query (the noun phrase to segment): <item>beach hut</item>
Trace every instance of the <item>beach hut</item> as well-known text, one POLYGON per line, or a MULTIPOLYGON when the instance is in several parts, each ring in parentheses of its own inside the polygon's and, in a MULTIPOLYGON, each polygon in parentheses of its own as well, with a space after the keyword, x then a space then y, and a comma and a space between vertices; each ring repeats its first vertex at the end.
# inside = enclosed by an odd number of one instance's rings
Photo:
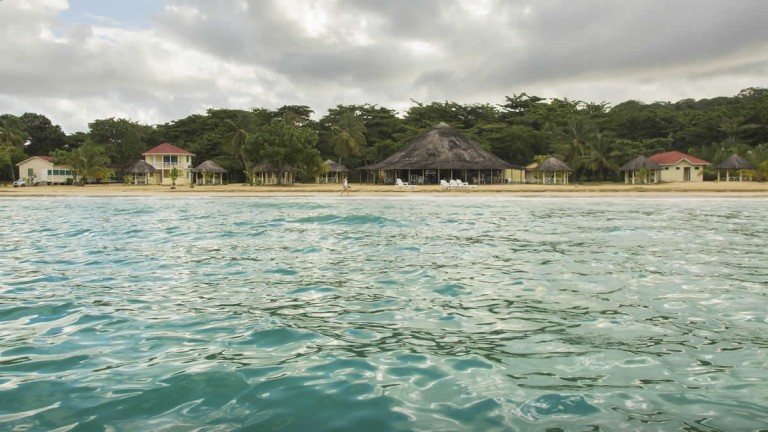
POLYGON ((724 161, 716 166, 717 172, 717 181, 721 181, 721 173, 724 173, 725 182, 732 181, 746 181, 745 180, 751 181, 751 175, 744 176, 745 171, 749 171, 754 170, 754 166, 747 160, 737 154, 733 154, 724 161), (731 173, 739 175, 731 177, 731 173))
POLYGON ((176 185, 181 185, 188 184, 192 181, 190 169, 192 168, 192 158, 194 154, 178 147, 170 143, 163 143, 142 154, 144 160, 156 169, 153 179, 154 184, 171 185, 173 182, 171 175, 175 167, 178 177, 175 182, 176 185))
POLYGON ((282 172, 276 167, 270 163, 264 162, 254 166, 254 171, 257 175, 258 182, 263 185, 280 184, 294 184, 296 169, 288 163, 283 167, 282 172))
POLYGON ((211 160, 207 160, 191 170, 194 176, 194 182, 201 184, 223 184, 223 175, 227 173, 227 170, 211 160), (202 173, 202 177, 198 176, 202 173))
POLYGON ((662 167, 660 182, 699 182, 703 181, 703 175, 704 167, 710 164, 709 162, 678 151, 672 151, 652 155, 649 159, 662 167))
POLYGON ((639 156, 621 167, 619 171, 624 172, 625 180, 625 184, 640 184, 659 183, 661 175, 662 167, 658 164, 643 156, 639 156))
POLYGON ((554 157, 550 157, 538 165, 538 166, 533 170, 538 173, 538 182, 546 184, 569 184, 569 177, 572 170, 566 163, 554 157))
POLYGON ((444 123, 441 123, 407 143, 401 149, 382 161, 362 168, 374 174, 374 182, 377 176, 384 183, 395 183, 398 178, 411 185, 422 184, 440 184, 440 180, 460 179, 473 184, 500 183, 504 182, 504 171, 508 169, 522 169, 524 168, 507 163, 458 131, 444 123))
POLYGON ((155 167, 148 163, 144 160, 138 160, 127 169, 126 172, 133 175, 133 184, 150 184, 154 175, 157 171, 155 167))
POLYGON ((342 177, 344 177, 339 174, 346 174, 350 170, 343 165, 337 162, 327 159, 323 164, 326 170, 323 176, 316 177, 316 182, 319 183, 339 183, 342 177))

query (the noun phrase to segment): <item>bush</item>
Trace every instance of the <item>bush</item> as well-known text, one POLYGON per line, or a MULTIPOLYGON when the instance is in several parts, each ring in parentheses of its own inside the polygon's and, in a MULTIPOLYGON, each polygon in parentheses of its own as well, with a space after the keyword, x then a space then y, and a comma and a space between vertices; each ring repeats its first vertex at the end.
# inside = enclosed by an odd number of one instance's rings
POLYGON ((66 179, 66 185, 73 185, 74 183, 74 179, 71 177, 70 177, 66 179))

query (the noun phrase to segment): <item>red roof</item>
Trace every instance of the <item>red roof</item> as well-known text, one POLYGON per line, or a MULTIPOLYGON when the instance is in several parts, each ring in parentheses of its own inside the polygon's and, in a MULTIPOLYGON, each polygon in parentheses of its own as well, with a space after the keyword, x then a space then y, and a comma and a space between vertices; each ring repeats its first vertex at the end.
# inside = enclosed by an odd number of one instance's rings
POLYGON ((682 160, 686 160, 694 165, 707 165, 711 163, 706 161, 684 153, 677 151, 671 151, 667 152, 656 154, 648 158, 650 160, 660 165, 672 165, 676 164, 682 160))
POLYGON ((51 156, 36 156, 37 158, 42 159, 46 161, 51 162, 53 161, 53 157, 51 156))
POLYGON ((187 151, 179 148, 172 144, 168 143, 162 143, 154 148, 147 151, 141 155, 158 154, 163 154, 186 155, 195 156, 194 154, 187 151))

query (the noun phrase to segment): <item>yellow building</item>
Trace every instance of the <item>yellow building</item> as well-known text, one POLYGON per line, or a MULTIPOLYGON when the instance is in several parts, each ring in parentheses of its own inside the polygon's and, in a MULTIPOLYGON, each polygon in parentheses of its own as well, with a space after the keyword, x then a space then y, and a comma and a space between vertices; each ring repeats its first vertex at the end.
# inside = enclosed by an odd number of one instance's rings
POLYGON ((44 184, 65 184, 68 178, 72 178, 72 174, 70 168, 66 166, 56 165, 53 162, 53 158, 49 156, 33 156, 17 164, 19 171, 19 178, 27 178, 31 181, 36 180, 44 184))
POLYGON ((146 162, 154 167, 156 171, 151 178, 152 184, 167 185, 172 185, 173 182, 171 176, 173 169, 177 168, 178 177, 175 183, 177 185, 187 185, 191 183, 192 179, 191 175, 192 163, 192 159, 195 155, 185 150, 181 149, 170 143, 162 143, 156 147, 142 154, 146 162))
POLYGON ((660 153, 647 158, 661 167, 661 182, 699 182, 703 181, 704 167, 710 164, 704 160, 676 151, 669 151, 671 152, 660 153))

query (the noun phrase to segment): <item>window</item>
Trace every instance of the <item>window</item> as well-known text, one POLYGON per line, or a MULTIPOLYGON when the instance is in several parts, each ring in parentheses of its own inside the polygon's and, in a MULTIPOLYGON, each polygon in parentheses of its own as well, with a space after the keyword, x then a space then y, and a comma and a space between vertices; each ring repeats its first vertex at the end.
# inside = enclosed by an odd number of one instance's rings
POLYGON ((696 170, 699 170, 699 167, 698 166, 693 168, 696 170))
POLYGON ((52 176, 53 174, 53 170, 47 170, 47 172, 48 176, 52 176))
POLYGON ((680 167, 676 167, 676 170, 680 170, 680 167))
POLYGON ((32 168, 28 168, 27 173, 27 177, 31 177, 34 176, 34 169, 32 168))
POLYGON ((163 162, 166 163, 178 163, 178 157, 179 156, 165 155, 163 157, 163 162))

